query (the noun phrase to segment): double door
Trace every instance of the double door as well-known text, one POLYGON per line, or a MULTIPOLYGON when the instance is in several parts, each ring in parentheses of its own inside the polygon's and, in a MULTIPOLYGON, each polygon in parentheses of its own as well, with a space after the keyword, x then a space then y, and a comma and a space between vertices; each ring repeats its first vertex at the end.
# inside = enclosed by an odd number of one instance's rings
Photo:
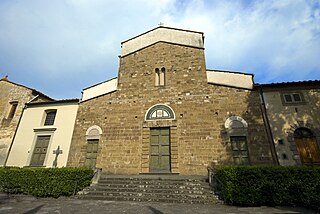
POLYGON ((150 131, 150 163, 149 168, 150 172, 169 172, 171 171, 170 156, 171 158, 170 151, 170 128, 152 128, 150 131))

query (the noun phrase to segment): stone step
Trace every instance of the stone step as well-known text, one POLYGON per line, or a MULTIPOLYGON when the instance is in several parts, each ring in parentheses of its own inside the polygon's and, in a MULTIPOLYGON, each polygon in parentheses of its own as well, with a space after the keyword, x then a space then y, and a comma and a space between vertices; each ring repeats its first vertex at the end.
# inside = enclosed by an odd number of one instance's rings
POLYGON ((201 199, 202 198, 206 199, 211 197, 211 195, 207 194, 197 194, 171 193, 165 193, 167 194, 160 193, 156 193, 136 192, 126 192, 128 191, 122 192, 114 192, 96 191, 92 191, 85 195, 101 195, 119 197, 119 196, 134 197, 145 197, 149 198, 153 197, 170 198, 175 198, 186 199, 188 198, 193 199, 197 198, 201 199))
POLYGON ((193 181, 186 181, 182 180, 178 181, 166 180, 146 180, 142 179, 138 180, 116 180, 100 179, 99 182, 99 184, 128 184, 147 185, 179 185, 198 186, 209 186, 209 184, 207 182, 195 180, 193 181))
POLYGON ((119 180, 114 179, 104 178, 100 178, 99 182, 102 183, 120 183, 118 184, 125 183, 141 183, 160 184, 164 183, 177 184, 189 184, 193 185, 206 184, 208 185, 208 183, 204 181, 196 180, 163 180, 145 179, 117 179, 119 180))
POLYGON ((176 177, 155 177, 143 176, 137 177, 139 176, 131 177, 121 177, 105 176, 101 175, 100 178, 102 180, 109 180, 120 181, 125 180, 123 181, 132 180, 138 180, 155 181, 166 181, 170 182, 170 181, 174 182, 187 181, 199 181, 206 182, 206 179, 204 178, 192 178, 184 177, 180 178, 176 177))
POLYGON ((122 183, 123 184, 115 183, 107 183, 99 182, 96 186, 96 187, 107 188, 107 187, 112 188, 122 188, 120 189, 127 188, 136 188, 143 189, 141 188, 158 189, 179 189, 196 190, 200 190, 198 189, 205 190, 210 190, 210 187, 206 185, 184 185, 178 184, 180 185, 161 183, 163 184, 148 184, 140 183, 142 184, 122 183))
POLYGON ((147 176, 113 176, 105 175, 100 177, 98 183, 83 190, 82 195, 78 195, 78 198, 97 200, 110 200, 133 201, 148 201, 159 202, 182 203, 213 203, 217 201, 212 192, 208 183, 203 179, 190 178, 175 176, 160 177, 156 176, 151 177, 147 176))
POLYGON ((170 198, 164 197, 166 198, 156 197, 151 197, 153 198, 147 197, 120 197, 101 195, 86 195, 84 196, 77 197, 80 199, 91 200, 97 200, 116 201, 128 201, 147 202, 153 202, 172 203, 179 203, 198 204, 215 204, 217 200, 213 199, 184 199, 170 198))
POLYGON ((100 192, 106 192, 110 193, 111 192, 115 193, 119 192, 144 193, 161 193, 170 194, 168 193, 175 194, 197 194, 201 195, 206 194, 211 194, 212 192, 208 190, 196 189, 197 190, 189 189, 159 189, 155 188, 151 189, 147 188, 119 188, 105 187, 101 187, 95 186, 85 190, 87 191, 85 192, 93 192, 91 191, 100 192))

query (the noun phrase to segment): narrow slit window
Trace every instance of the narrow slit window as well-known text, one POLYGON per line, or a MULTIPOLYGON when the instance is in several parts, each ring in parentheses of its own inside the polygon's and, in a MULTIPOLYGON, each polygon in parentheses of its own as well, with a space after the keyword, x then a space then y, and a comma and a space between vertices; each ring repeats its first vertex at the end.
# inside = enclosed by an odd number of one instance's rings
POLYGON ((165 68, 162 68, 160 74, 160 81, 159 85, 162 86, 166 85, 165 84, 165 68))
POLYGON ((9 111, 8 119, 12 119, 14 117, 18 104, 18 102, 10 102, 11 106, 10 113, 9 111))
POLYGON ((165 82, 166 74, 164 66, 162 69, 161 67, 161 70, 158 68, 155 69, 155 86, 164 86, 165 84, 165 82))
POLYGON ((155 86, 159 86, 160 82, 160 72, 158 68, 156 68, 155 71, 155 86))

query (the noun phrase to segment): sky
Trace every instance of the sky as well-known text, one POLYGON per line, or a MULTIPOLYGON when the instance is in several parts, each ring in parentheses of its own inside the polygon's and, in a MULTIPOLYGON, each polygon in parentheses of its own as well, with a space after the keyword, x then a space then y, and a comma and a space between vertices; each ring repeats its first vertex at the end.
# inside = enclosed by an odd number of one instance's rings
POLYGON ((253 73, 255 83, 263 83, 314 80, 320 80, 320 0, 176 0, 27 0, 0 0, 0 78, 7 75, 11 81, 36 89, 55 99, 80 98, 82 89, 117 76, 121 49, 121 42, 154 28, 161 22, 165 26, 205 32, 205 53, 207 69, 212 69, 253 73))

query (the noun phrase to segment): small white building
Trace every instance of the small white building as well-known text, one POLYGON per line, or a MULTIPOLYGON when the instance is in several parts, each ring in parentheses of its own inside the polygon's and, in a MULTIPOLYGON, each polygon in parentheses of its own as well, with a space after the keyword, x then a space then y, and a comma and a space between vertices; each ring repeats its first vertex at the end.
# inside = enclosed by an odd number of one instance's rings
POLYGON ((75 122, 77 113, 79 100, 77 99, 71 99, 69 100, 65 100, 37 103, 30 103, 26 105, 22 114, 16 133, 9 150, 6 166, 14 166, 23 167, 27 166, 34 167, 62 167, 66 166, 75 122))

